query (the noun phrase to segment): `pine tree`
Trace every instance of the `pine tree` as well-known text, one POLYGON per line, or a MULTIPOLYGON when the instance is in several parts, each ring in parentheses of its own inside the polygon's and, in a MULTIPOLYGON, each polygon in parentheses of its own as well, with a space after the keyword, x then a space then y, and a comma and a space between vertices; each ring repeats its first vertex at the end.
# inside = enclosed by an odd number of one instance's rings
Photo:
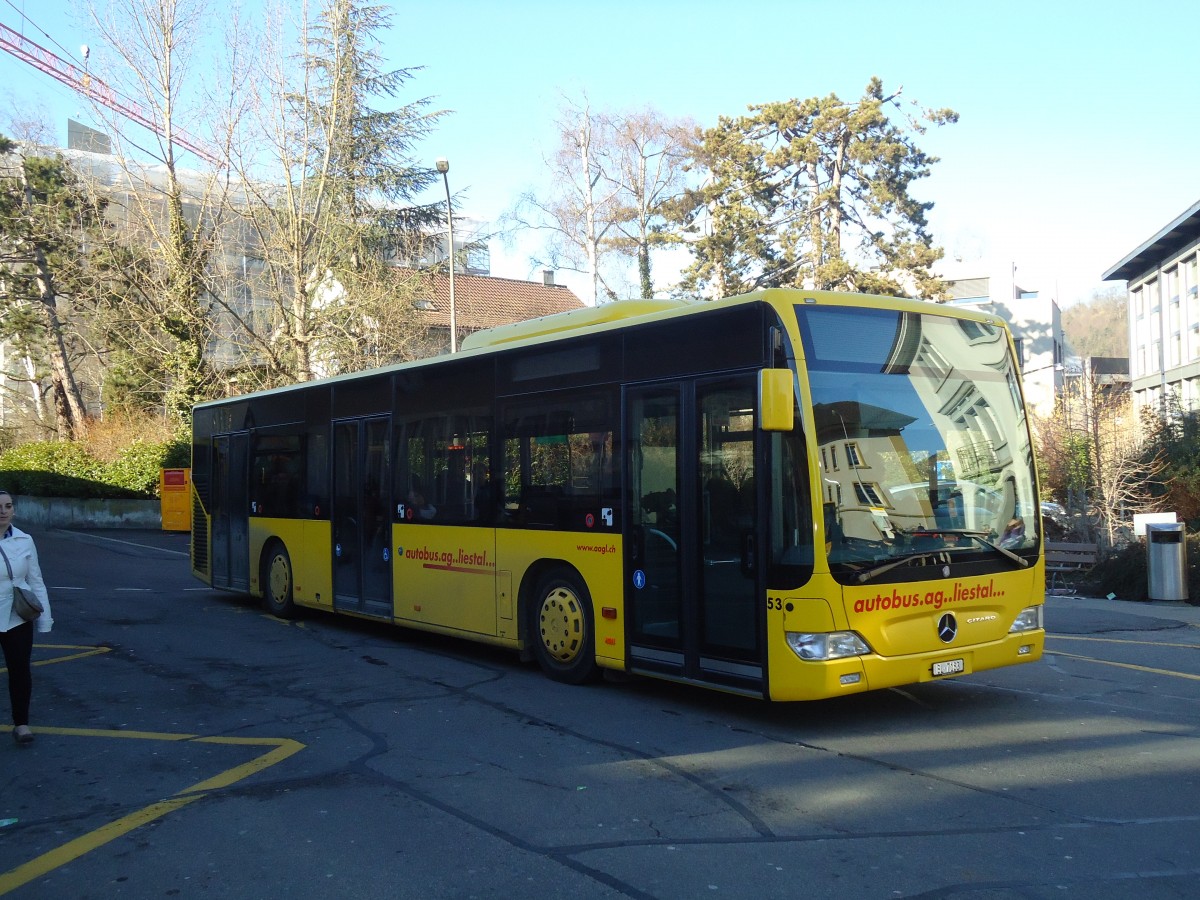
POLYGON ((916 200, 909 191, 914 181, 927 176, 936 159, 917 148, 914 136, 925 133, 927 123, 941 125, 957 121, 957 114, 948 109, 905 112, 898 102, 899 92, 885 94, 881 80, 873 78, 858 102, 845 102, 835 95, 752 106, 748 116, 722 119, 704 134, 696 155, 708 178, 678 209, 677 218, 695 257, 684 284, 721 295, 763 287, 789 285, 937 298, 941 287, 929 268, 941 255, 927 229, 926 214, 933 204, 916 200))
POLYGON ((390 26, 390 15, 384 8, 347 0, 327 0, 312 20, 299 23, 301 50, 298 68, 287 65, 292 56, 285 47, 276 48, 275 68, 260 72, 262 114, 247 117, 235 139, 238 147, 269 146, 271 159, 235 154, 235 167, 247 188, 248 202, 237 209, 263 250, 263 272, 254 287, 271 305, 269 328, 248 326, 240 332, 248 353, 262 364, 252 376, 268 384, 298 381, 402 356, 416 326, 415 315, 377 315, 385 298, 412 312, 403 288, 385 264, 389 254, 404 256, 421 238, 422 227, 442 221, 443 206, 416 206, 411 200, 438 178, 436 170, 413 163, 414 148, 444 113, 428 110, 431 101, 423 98, 383 110, 370 104, 399 96, 415 73, 414 69, 383 70, 376 34, 390 26))
POLYGON ((43 374, 38 368, 45 361, 58 432, 66 438, 79 438, 86 432, 86 407, 76 376, 70 338, 61 309, 61 300, 79 287, 85 265, 85 236, 97 233, 103 216, 103 204, 91 198, 62 156, 21 155, 11 140, 0 135, 0 154, 6 162, 0 180, 0 337, 11 342, 27 363, 26 377, 38 382, 43 374))

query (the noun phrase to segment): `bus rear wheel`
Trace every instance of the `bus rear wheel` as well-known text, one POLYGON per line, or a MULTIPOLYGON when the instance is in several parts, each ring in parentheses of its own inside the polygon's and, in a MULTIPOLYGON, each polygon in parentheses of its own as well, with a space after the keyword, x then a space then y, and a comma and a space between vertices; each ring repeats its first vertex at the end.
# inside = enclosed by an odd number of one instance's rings
POLYGON ((531 640, 538 663, 546 674, 554 680, 571 684, 582 684, 594 678, 598 672, 596 664, 593 616, 590 597, 585 586, 574 573, 559 569, 551 572, 538 583, 531 611, 531 640))
POLYGON ((263 558, 262 581, 264 593, 264 606, 267 611, 280 618, 294 618, 298 611, 293 601, 293 572, 289 555, 284 545, 278 541, 273 541, 263 558))

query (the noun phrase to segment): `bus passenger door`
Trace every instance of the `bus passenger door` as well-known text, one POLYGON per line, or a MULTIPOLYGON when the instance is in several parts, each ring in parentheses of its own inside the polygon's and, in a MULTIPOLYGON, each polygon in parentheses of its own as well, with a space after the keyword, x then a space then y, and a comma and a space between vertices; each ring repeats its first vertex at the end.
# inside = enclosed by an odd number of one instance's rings
POLYGON ((631 667, 757 693, 763 689, 761 548, 756 479, 756 382, 750 375, 627 389, 626 397, 629 492, 627 523, 626 597, 631 667))
POLYGON ((212 587, 249 592, 249 516, 248 505, 249 453, 249 435, 245 432, 216 436, 213 440, 213 490, 211 499, 212 587))
POLYGON ((391 590, 390 515, 391 501, 388 420, 385 416, 334 422, 333 448, 333 581, 335 609, 389 617, 392 613, 391 590))

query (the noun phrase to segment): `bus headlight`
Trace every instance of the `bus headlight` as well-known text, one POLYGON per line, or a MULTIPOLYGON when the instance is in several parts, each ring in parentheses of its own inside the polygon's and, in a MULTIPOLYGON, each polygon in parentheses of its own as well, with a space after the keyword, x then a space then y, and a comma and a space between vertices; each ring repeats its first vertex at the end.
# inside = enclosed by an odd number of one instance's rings
POLYGON ((787 632, 785 636, 789 646, 802 660, 811 661, 831 660, 863 655, 870 653, 870 648, 857 634, 848 631, 827 633, 807 633, 787 632))
POLYGON ((1043 629, 1043 605, 1039 605, 1027 607, 1019 613, 1010 628, 1010 633, 1015 633, 1043 629))

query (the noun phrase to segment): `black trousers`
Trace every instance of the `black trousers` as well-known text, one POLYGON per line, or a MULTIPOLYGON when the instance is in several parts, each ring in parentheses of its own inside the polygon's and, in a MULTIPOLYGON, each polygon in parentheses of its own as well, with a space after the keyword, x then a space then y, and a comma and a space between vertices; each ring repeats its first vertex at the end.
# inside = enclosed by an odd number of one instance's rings
POLYGON ((34 622, 25 622, 6 632, 0 632, 0 641, 8 676, 8 685, 14 726, 28 725, 32 687, 31 662, 34 634, 34 622))

